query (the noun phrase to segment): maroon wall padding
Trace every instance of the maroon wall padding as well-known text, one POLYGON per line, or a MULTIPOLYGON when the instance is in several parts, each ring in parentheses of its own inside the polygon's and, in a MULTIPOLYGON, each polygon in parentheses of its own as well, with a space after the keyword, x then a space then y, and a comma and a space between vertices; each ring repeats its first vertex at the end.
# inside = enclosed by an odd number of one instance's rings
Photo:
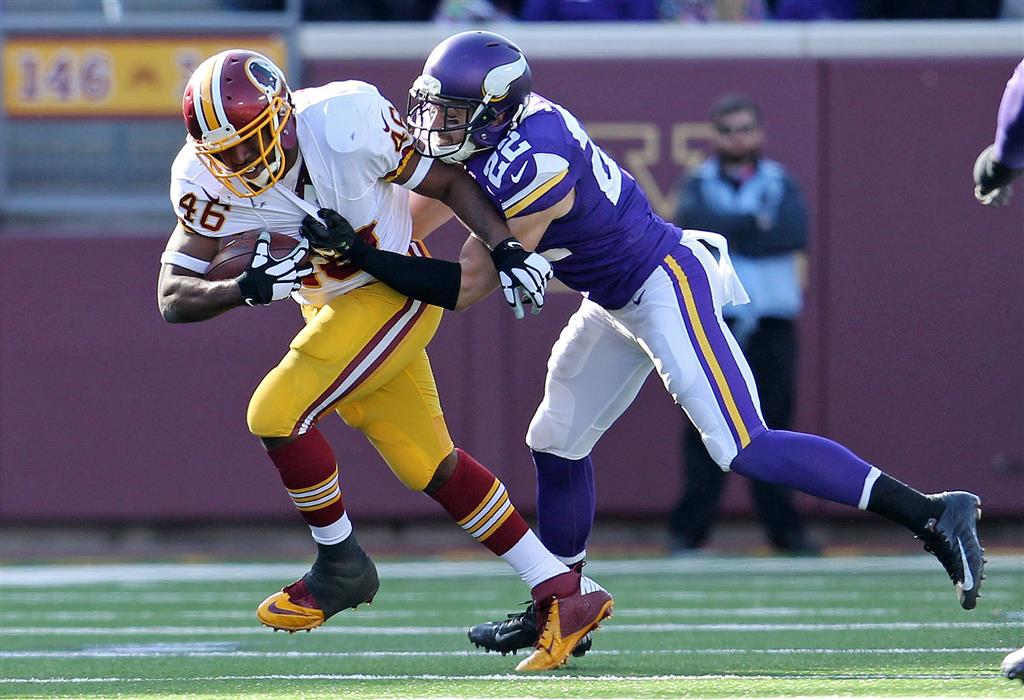
MULTIPOLYGON (((985 209, 971 198, 970 168, 977 151, 992 140, 996 105, 1014 60, 536 61, 537 90, 559 101, 589 123, 652 124, 661 136, 660 157, 650 168, 662 192, 668 192, 680 175, 669 154, 672 124, 703 121, 712 100, 725 91, 747 91, 764 105, 769 155, 785 162, 801 181, 813 209, 812 286, 803 324, 798 427, 835 437, 894 475, 927 490, 969 488, 981 494, 988 514, 1024 514, 1024 295, 1023 196, 1001 210, 985 209)), ((289 301, 263 309, 241 309, 201 324, 168 326, 156 310, 155 285, 162 239, 53 238, 38 234, 0 238, 0 520, 294 518, 273 466, 245 428, 245 403, 261 377, 279 359, 302 321, 289 301)), ((542 315, 516 322, 496 297, 463 314, 448 313, 429 349, 453 439, 504 479, 518 505, 532 508, 536 480, 522 437, 542 392, 547 352, 578 299, 563 293, 552 297, 542 315)), ((636 402, 595 450, 600 513, 655 516, 671 507, 679 490, 681 415, 653 376, 636 402)), ((404 518, 442 514, 429 498, 406 491, 361 437, 331 418, 322 424, 339 457, 346 501, 354 518, 404 518)), ((373 81, 400 107, 419 66, 413 61, 342 61, 309 64, 305 84, 355 77, 373 81)), ((463 234, 451 226, 427 241, 436 256, 456 256, 463 234)), ((743 479, 732 478, 726 508, 744 513, 750 508, 743 479)), ((622 161, 637 144, 611 139, 600 144, 622 161)), ((851 510, 801 498, 814 513, 851 514, 851 510)))

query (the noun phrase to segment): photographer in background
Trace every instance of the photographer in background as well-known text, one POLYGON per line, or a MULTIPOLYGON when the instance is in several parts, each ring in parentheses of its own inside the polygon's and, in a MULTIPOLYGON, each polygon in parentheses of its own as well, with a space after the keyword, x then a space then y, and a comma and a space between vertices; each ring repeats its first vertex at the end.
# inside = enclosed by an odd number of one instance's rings
MULTIPOLYGON (((799 186, 779 163, 761 157, 764 134, 759 106, 744 95, 725 95, 714 105, 710 118, 715 130, 714 153, 682 186, 676 221, 681 228, 719 232, 727 239, 734 266, 752 301, 745 306, 727 305, 721 310, 750 364, 759 391, 765 422, 772 429, 789 429, 793 415, 797 358, 796 321, 802 309, 808 213, 799 186)), ((696 430, 687 423, 683 437, 686 469, 684 491, 670 518, 671 549, 675 554, 699 548, 705 543, 718 510, 726 474, 711 460, 696 430)), ((808 539, 801 519, 793 505, 791 492, 782 486, 750 480, 754 504, 772 547, 780 553, 811 556, 820 554, 819 548, 808 539)))

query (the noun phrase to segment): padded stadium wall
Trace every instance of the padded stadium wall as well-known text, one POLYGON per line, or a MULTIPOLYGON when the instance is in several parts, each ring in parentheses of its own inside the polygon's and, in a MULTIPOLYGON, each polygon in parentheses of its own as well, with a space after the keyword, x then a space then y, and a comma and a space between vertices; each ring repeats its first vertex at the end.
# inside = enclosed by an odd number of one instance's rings
MULTIPOLYGON (((971 196, 970 167, 977 152, 992 139, 998 97, 1019 56, 865 57, 860 56, 642 57, 634 55, 580 58, 542 55, 532 61, 538 91, 578 114, 601 146, 632 171, 664 214, 670 214, 676 180, 707 148, 706 116, 710 103, 723 92, 744 91, 762 103, 768 135, 767 155, 785 163, 802 183, 812 211, 811 286, 803 324, 797 427, 838 439, 890 473, 925 490, 966 487, 981 494, 988 514, 1024 516, 1024 291, 1022 231, 1024 196, 1001 210, 983 209, 971 196)), ((0 236, 0 522, 294 519, 272 465, 245 430, 245 405, 260 378, 279 358, 302 321, 292 303, 238 310, 202 324, 167 326, 156 311, 155 284, 163 237, 56 236, 45 230, 21 230, 0 236)), ((505 480, 518 504, 530 510, 536 482, 522 435, 542 394, 546 354, 579 297, 558 293, 540 316, 517 322, 495 297, 460 315, 449 312, 429 350, 453 438, 505 480)), ((679 492, 682 416, 653 377, 631 409, 608 433, 596 452, 599 513, 646 517, 666 512, 679 492)), ((346 500, 356 519, 406 519, 439 514, 430 499, 405 491, 368 444, 332 417, 324 428, 338 455, 346 500)), ((303 85, 353 77, 374 82, 400 108, 422 61, 413 57, 333 57, 308 48, 319 35, 307 35, 303 85)), ((464 234, 450 226, 427 241, 435 255, 454 257, 464 234)), ((725 506, 733 512, 748 512, 747 491, 732 483, 725 506)), ((811 514, 851 514, 847 509, 805 500, 811 514)))

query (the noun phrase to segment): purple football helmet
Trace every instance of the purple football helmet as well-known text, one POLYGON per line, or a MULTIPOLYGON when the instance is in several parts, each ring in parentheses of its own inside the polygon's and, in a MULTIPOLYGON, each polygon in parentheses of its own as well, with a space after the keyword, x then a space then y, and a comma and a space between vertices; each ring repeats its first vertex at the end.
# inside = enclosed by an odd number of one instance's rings
POLYGON ((417 140, 417 149, 425 155, 451 163, 463 161, 476 152, 496 147, 520 116, 532 88, 532 74, 522 51, 508 39, 495 33, 480 31, 468 31, 451 36, 434 48, 410 91, 407 123, 417 140))

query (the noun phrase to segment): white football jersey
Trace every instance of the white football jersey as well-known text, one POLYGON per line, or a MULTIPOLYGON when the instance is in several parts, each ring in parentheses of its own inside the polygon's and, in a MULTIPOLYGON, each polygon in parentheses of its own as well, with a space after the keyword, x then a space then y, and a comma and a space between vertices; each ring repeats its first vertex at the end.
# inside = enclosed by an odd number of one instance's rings
MULTIPOLYGON (((186 142, 172 164, 170 198, 179 220, 191 230, 205 236, 224 237, 255 230, 264 230, 299 238, 301 219, 325 206, 341 213, 364 239, 383 250, 408 253, 412 229, 407 190, 417 186, 431 165, 425 157, 404 188, 391 182, 402 171, 413 152, 413 141, 396 109, 371 84, 352 80, 292 92, 301 158, 277 184, 264 193, 251 198, 236 197, 215 179, 195 155, 191 142, 186 142), (299 193, 301 172, 306 172, 313 185, 303 184, 299 193)), ((315 273, 294 296, 299 303, 321 305, 334 297, 372 281, 374 277, 348 265, 339 265, 314 255, 315 273)))

